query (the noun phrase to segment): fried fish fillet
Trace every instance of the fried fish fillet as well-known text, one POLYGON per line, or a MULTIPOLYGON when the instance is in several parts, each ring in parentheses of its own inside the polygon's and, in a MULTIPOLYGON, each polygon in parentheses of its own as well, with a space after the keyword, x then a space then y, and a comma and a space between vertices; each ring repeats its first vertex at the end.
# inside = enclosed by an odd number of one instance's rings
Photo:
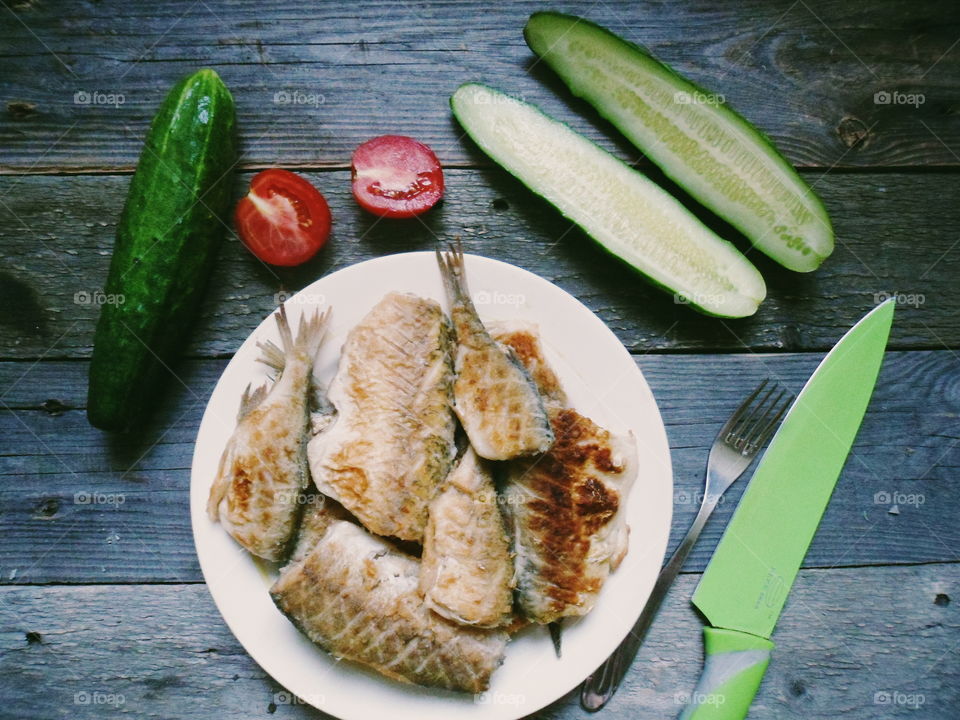
POLYGON ((511 462, 503 492, 515 557, 518 605, 530 620, 545 624, 566 616, 584 615, 592 609, 602 586, 610 572, 615 570, 626 554, 629 530, 626 524, 625 509, 627 495, 637 473, 636 445, 632 434, 614 435, 572 409, 552 407, 549 412, 553 429, 557 439, 552 449, 537 459, 511 462))
POLYGON ((473 693, 487 690, 491 675, 502 662, 508 638, 505 632, 467 628, 440 617, 424 605, 418 590, 420 562, 352 523, 340 521, 332 524, 311 552, 298 564, 288 567, 271 589, 271 596, 280 610, 313 641, 335 656, 367 665, 396 680, 473 693))
POLYGON ((566 409, 568 401, 558 377, 546 361, 536 325, 511 321, 490 326, 496 340, 512 348, 530 372, 546 402, 557 441, 549 452, 537 459, 509 463, 502 504, 508 516, 517 570, 518 604, 532 622, 550 623, 564 616, 585 614, 592 608, 606 576, 618 566, 627 551, 628 532, 623 507, 637 472, 636 446, 632 435, 619 436, 608 432, 574 410, 566 409))
POLYGON ((478 456, 492 460, 506 460, 542 452, 551 446, 554 439, 543 401, 530 374, 512 351, 506 351, 493 340, 481 321, 467 291, 462 250, 457 247, 442 253, 437 250, 437 258, 450 307, 450 311, 457 342, 454 362, 456 377, 453 390, 456 414, 478 456))
POLYGON ((328 313, 316 314, 308 320, 302 315, 295 341, 290 328, 285 309, 282 304, 275 316, 279 328, 284 358, 284 369, 270 389, 265 385, 252 392, 248 386, 242 398, 237 427, 224 449, 208 500, 207 509, 210 519, 220 522, 239 543, 253 554, 271 561, 281 560, 295 531, 301 507, 300 496, 309 481, 305 452, 308 423, 308 393, 315 357, 325 333, 328 313))
POLYGON ((355 522, 349 514, 339 503, 314 490, 305 493, 302 497, 302 503, 304 508, 294 546, 287 563, 287 567, 298 564, 310 553, 323 537, 330 526, 339 521, 355 522))
POLYGON ((468 448, 446 480, 439 494, 430 504, 429 518, 424 538, 420 587, 426 605, 442 616, 461 624, 496 628, 512 621, 513 562, 492 476, 488 465, 476 456, 472 448, 468 448))
POLYGON ((336 412, 328 426, 308 441, 309 468, 317 488, 343 505, 374 533, 420 542, 427 520, 427 505, 451 467, 455 454, 455 420, 451 411, 453 374, 449 323, 437 302, 408 294, 391 293, 384 297, 347 336, 335 376, 326 395, 336 412))
POLYGON ((491 336, 499 343, 512 351, 528 371, 546 405, 567 406, 567 396, 557 375, 547 362, 544 355, 538 329, 535 324, 521 321, 496 321, 488 324, 491 336))

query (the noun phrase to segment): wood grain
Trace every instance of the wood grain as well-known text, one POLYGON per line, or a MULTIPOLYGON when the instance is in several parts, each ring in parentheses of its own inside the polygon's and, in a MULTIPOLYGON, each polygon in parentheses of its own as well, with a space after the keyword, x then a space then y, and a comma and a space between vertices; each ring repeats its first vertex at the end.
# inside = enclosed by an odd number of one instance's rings
MULTIPOLYGON (((498 3, 495 19, 486 2, 395 2, 383 0, 352 4, 347 13, 340 4, 185 0, 134 6, 120 0, 93 3, 8 2, 0 32, 3 60, 0 70, 0 169, 7 172, 94 171, 133 167, 151 117, 166 90, 185 73, 202 66, 217 68, 236 97, 246 166, 345 167, 357 143, 387 132, 413 135, 432 145, 447 165, 489 164, 485 157, 459 139, 461 131, 450 118, 446 100, 462 81, 485 80, 535 103, 628 158, 637 156, 594 112, 573 99, 546 67, 538 65, 520 35, 529 13, 544 8, 541 2, 498 3)), ((807 167, 960 166, 960 125, 955 121, 960 94, 960 54, 953 46, 960 28, 950 0, 801 3, 748 0, 734 4, 613 1, 566 3, 563 9, 584 14, 643 46, 728 102, 769 135, 793 163, 807 167), (875 94, 923 95, 923 102, 876 103, 875 94)))
MULTIPOLYGON (((742 237, 701 210, 531 56, 520 30, 540 2, 373 0, 352 4, 233 0, 63 3, 11 0, 0 9, 0 501, 0 718, 207 717, 212 706, 226 717, 327 718, 293 697, 256 665, 225 626, 202 583, 191 536, 188 495, 193 445, 203 408, 228 358, 279 297, 339 268, 387 253, 433 249, 436 239, 462 236, 467 250, 528 268, 580 298, 634 353, 660 405, 670 442, 675 484, 671 549, 694 516, 709 444, 729 413, 760 378, 773 375, 796 392, 838 337, 885 294, 901 294, 889 353, 869 413, 774 636, 779 648, 749 717, 762 719, 949 718, 960 703, 956 599, 960 589, 960 526, 956 523, 960 396, 960 243, 960 122, 960 20, 949 0, 808 3, 779 0, 565 3, 559 9, 588 16, 646 47, 737 109, 768 134, 823 198, 837 230, 838 250, 817 273, 796 276, 751 251, 742 237), (167 90, 182 75, 204 65, 217 69, 237 98, 243 168, 300 167, 331 201, 335 237, 316 260, 297 270, 276 271, 259 264, 230 235, 184 355, 148 428, 134 436, 107 436, 85 422, 86 379, 97 306, 85 301, 104 283, 117 220, 150 118, 167 90), (483 80, 535 103, 649 174, 756 261, 769 285, 769 297, 755 318, 727 322, 696 315, 612 260, 464 139, 446 104, 457 84, 483 80), (378 221, 358 210, 349 193, 349 154, 364 139, 387 132, 412 135, 434 147, 447 169, 448 197, 421 222, 378 221)), ((701 669, 700 623, 688 599, 746 484, 741 480, 721 504, 680 576, 624 687, 605 712, 611 719, 675 717, 701 669)), ((570 693, 535 717, 560 720, 585 717, 570 693)), ((250 172, 237 178, 236 197, 245 192, 250 172)))
MULTIPOLYGON (((0 583, 179 582, 200 580, 190 529, 188 491, 193 446, 203 407, 226 361, 208 360, 185 363, 153 421, 140 436, 111 436, 89 427, 84 414, 87 362, 0 363, 0 433, 6 449, 0 457, 0 528, 0 583)), ((805 562, 808 567, 959 561, 960 531, 952 511, 960 502, 960 489, 953 480, 960 466, 956 418, 960 410, 960 360, 952 352, 890 352, 858 440, 805 562)), ((694 516, 702 489, 706 455, 717 431, 735 407, 763 377, 772 376, 796 393, 817 365, 819 354, 645 356, 637 358, 661 409, 670 442, 675 484, 671 547, 677 543, 694 516)), ((689 572, 703 569, 746 484, 739 481, 722 502, 685 567, 689 572)), ((615 387, 594 389, 598 397, 617 391, 615 387)), ((642 493, 642 475, 635 490, 642 493)))
MULTIPOLYGON (((468 251, 501 259, 540 274, 577 297, 611 327, 628 349, 637 352, 666 351, 821 350, 829 347, 873 305, 889 293, 902 294, 890 346, 902 348, 960 348, 960 298, 954 279, 960 275, 960 250, 955 229, 960 225, 960 204, 942 201, 960 193, 960 176, 948 173, 826 175, 817 181, 837 230, 838 249, 815 274, 798 274, 785 270, 739 241, 764 274, 770 293, 756 316, 735 322, 703 317, 647 284, 637 273, 609 257, 554 210, 500 170, 449 170, 447 198, 421 221, 378 221, 355 206, 346 171, 305 174, 328 196, 334 217, 333 237, 316 260, 294 270, 271 270, 247 253, 233 235, 226 243, 186 354, 196 356, 229 356, 276 303, 279 289, 296 290, 332 270, 388 253, 433 249, 438 238, 462 237, 468 251)), ((55 358, 89 357, 98 306, 77 302, 99 290, 105 280, 115 229, 130 178, 126 176, 0 177, 0 358, 55 358)), ((244 194, 250 175, 239 177, 235 194, 244 194)), ((736 238, 733 230, 713 224, 725 237, 736 238)))
MULTIPOLYGON (((65 717, 81 720, 123 713, 139 717, 208 718, 212 706, 224 717, 325 718, 264 673, 237 643, 218 614, 204 585, 142 586, 109 586, 0 588, 0 668, 4 681, 0 718, 46 720, 65 717)), ((801 571, 773 637, 778 647, 750 713, 751 720, 878 718, 937 719, 951 718, 960 696, 960 668, 950 649, 960 628, 956 599, 960 591, 960 564, 913 567, 801 571)), ((675 717, 695 683, 701 665, 701 623, 688 602, 699 576, 683 575, 675 583, 623 687, 605 711, 606 718, 641 719, 675 717)), ((573 692, 535 716, 553 720, 585 717, 573 692)), ((317 695, 323 695, 334 678, 318 679, 317 695)))

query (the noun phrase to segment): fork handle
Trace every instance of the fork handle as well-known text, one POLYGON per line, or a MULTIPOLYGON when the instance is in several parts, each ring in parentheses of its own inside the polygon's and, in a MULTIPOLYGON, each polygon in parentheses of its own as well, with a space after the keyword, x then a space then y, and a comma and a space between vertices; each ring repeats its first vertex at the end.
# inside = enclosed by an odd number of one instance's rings
POLYGON ((604 663, 585 680, 581 692, 581 705, 586 711, 595 712, 601 709, 615 693, 636 655, 668 591, 697 540, 706 522, 717 505, 718 497, 705 495, 696 517, 677 549, 660 572, 653 589, 637 621, 623 641, 604 663))

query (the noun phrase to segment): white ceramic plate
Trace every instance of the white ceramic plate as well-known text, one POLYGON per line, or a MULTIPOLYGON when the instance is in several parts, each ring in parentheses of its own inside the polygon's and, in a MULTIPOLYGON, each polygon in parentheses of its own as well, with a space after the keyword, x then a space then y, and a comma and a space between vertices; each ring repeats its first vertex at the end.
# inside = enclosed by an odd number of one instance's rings
MULTIPOLYGON (((211 593, 228 626, 250 655, 274 678, 302 700, 344 720, 367 720, 372 717, 418 720, 464 718, 491 720, 513 720, 538 710, 573 689, 613 651, 635 621, 652 588, 666 548, 672 513, 672 471, 665 432, 653 395, 633 359, 604 323, 572 296, 542 278, 514 266, 491 259, 467 255, 467 285, 484 320, 520 319, 538 324, 548 360, 559 375, 573 407, 611 430, 632 431, 637 441, 641 469, 626 508, 631 529, 629 555, 605 585, 595 609, 587 616, 564 626, 562 660, 556 657, 546 628, 531 627, 517 635, 508 646, 504 664, 494 673, 490 690, 478 697, 400 684, 348 662, 337 662, 310 642, 276 609, 267 593, 276 571, 246 554, 205 512, 206 501, 222 449, 233 431, 241 393, 247 383, 266 377, 264 366, 256 362, 256 340, 278 339, 274 318, 266 318, 237 351, 215 388, 200 425, 192 466, 191 507, 193 531, 201 568, 211 593)), ((404 291, 438 299, 446 306, 434 253, 418 252, 382 257, 354 265, 323 277, 285 301, 294 324, 301 313, 329 303, 333 308, 331 325, 318 360, 319 375, 326 381, 332 377, 346 334, 388 290, 404 291)))

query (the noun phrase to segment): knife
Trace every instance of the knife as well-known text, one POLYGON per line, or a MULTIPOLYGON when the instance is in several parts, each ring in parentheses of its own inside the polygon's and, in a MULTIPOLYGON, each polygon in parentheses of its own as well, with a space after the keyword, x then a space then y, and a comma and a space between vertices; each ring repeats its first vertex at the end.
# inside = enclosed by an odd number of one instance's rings
POLYGON ((890 299, 866 315, 830 351, 803 388, 765 452, 691 599, 710 624, 704 628, 705 663, 701 677, 680 720, 741 720, 746 717, 774 649, 770 637, 848 455, 875 386, 893 318, 894 304, 890 299))

